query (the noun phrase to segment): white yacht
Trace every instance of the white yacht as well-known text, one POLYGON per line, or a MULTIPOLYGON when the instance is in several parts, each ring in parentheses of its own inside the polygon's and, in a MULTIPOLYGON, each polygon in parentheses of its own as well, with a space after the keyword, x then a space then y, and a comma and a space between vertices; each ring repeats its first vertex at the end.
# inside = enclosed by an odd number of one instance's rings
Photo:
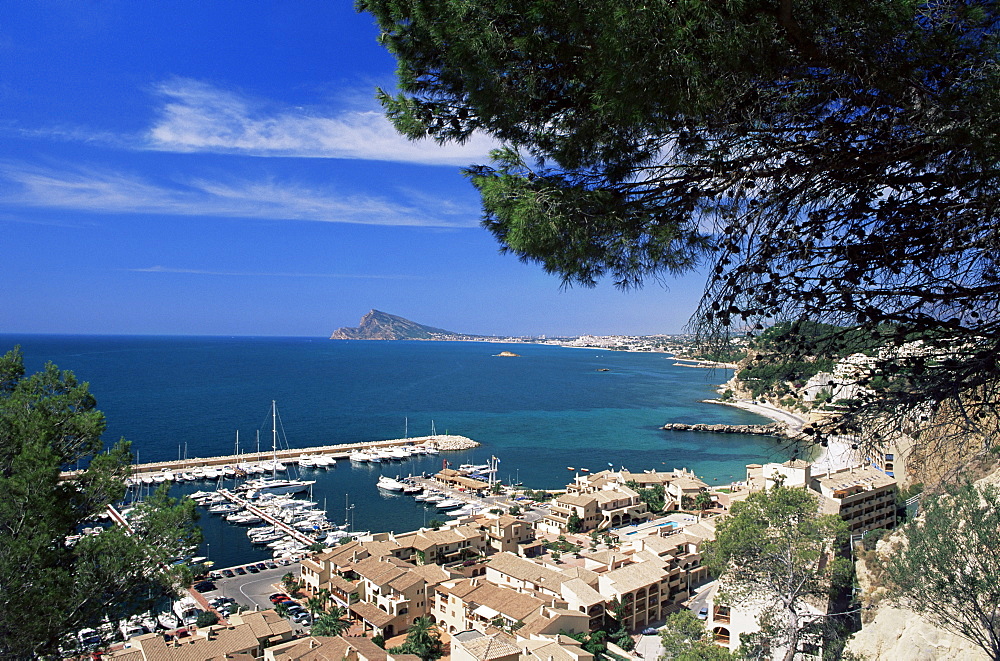
POLYGON ((199 613, 203 612, 193 597, 189 596, 173 603, 173 611, 184 625, 190 625, 195 623, 199 613))
POLYGON ((377 483, 377 487, 388 491, 397 492, 402 492, 406 485, 397 480, 381 474, 377 483))
POLYGON ((157 622, 163 629, 172 630, 178 628, 182 625, 180 620, 172 611, 163 611, 157 614, 157 622))

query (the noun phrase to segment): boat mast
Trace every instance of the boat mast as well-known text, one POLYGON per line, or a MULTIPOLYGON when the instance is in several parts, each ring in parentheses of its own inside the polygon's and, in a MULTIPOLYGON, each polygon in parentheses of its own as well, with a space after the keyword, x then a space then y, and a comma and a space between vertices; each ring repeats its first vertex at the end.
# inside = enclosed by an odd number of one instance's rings
POLYGON ((277 440, 276 413, 276 401, 272 399, 272 455, 273 453, 272 462, 272 477, 275 477, 276 471, 277 458, 276 454, 277 440))

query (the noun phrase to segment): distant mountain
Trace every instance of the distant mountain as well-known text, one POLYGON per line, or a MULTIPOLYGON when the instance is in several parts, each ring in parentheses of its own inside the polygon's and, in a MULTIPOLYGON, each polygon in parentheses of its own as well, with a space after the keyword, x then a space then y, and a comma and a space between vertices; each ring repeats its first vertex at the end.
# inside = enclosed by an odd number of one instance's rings
POLYGON ((401 317, 373 309, 363 316, 358 327, 350 328, 346 327, 337 329, 329 339, 368 340, 392 340, 433 339, 437 340, 454 339, 468 337, 457 333, 416 323, 401 317))

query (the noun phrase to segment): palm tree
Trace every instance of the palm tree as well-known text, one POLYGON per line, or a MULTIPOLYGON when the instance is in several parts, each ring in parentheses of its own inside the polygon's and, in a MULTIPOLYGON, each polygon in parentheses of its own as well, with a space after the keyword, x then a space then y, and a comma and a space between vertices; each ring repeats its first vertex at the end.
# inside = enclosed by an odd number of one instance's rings
POLYGON ((280 617, 285 618, 289 615, 289 608, 286 602, 280 602, 275 605, 274 610, 280 617))
POLYGON ((339 606, 333 606, 317 618, 312 626, 311 634, 315 636, 336 636, 345 634, 351 625, 351 621, 347 618, 348 614, 346 610, 339 606))
POLYGON ((406 652, 417 655, 424 661, 433 661, 441 657, 443 653, 443 646, 432 619, 428 617, 418 617, 411 625, 407 631, 406 641, 402 646, 406 652))
POLYGON ((326 600, 321 595, 317 594, 318 595, 307 598, 305 605, 306 610, 311 614, 311 621, 315 621, 317 613, 322 613, 325 609, 326 600))

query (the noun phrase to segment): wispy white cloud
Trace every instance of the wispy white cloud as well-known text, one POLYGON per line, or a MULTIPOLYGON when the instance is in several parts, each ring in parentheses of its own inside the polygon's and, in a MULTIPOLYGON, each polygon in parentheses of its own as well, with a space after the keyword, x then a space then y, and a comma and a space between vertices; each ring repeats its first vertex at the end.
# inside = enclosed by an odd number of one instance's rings
POLYGON ((174 268, 157 265, 152 267, 124 269, 130 272, 149 273, 181 274, 219 276, 252 277, 274 277, 307 278, 360 279, 409 280, 424 279, 416 276, 406 275, 351 274, 325 273, 273 272, 249 272, 225 271, 174 268))
POLYGON ((0 164, 0 203, 29 207, 68 209, 97 213, 205 216, 310 221, 395 226, 447 227, 474 227, 479 210, 437 205, 430 199, 403 196, 397 201, 374 195, 337 193, 329 184, 319 188, 270 179, 260 180, 233 179, 225 181, 202 178, 183 181, 155 181, 135 175, 95 168, 73 167, 45 167, 9 162, 0 164))
POLYGON ((322 108, 291 107, 253 98, 191 79, 175 79, 159 85, 157 92, 164 102, 147 137, 148 149, 178 152, 230 153, 256 156, 358 159, 439 165, 464 165, 488 162, 488 152, 499 145, 485 136, 475 136, 464 144, 439 145, 430 140, 410 141, 398 134, 381 112, 375 109, 330 111, 322 108))

